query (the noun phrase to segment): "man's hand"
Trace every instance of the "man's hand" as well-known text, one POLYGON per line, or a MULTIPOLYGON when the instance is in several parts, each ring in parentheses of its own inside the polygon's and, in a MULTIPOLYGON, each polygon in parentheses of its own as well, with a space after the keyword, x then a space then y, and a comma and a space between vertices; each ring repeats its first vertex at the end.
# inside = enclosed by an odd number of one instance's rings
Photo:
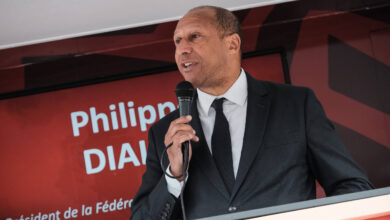
MULTIPOLYGON (((195 130, 188 124, 193 118, 189 115, 186 116, 183 116, 173 121, 172 121, 166 134, 164 143, 166 147, 167 146, 172 143, 172 145, 167 151, 168 156, 170 163, 170 171, 173 176, 177 176, 182 174, 183 159, 182 148, 182 143, 189 140, 197 142, 199 139, 195 134, 195 130)), ((192 155, 192 149, 190 144, 189 149, 189 162, 192 155)), ((183 181, 182 177, 179 181, 183 181)))

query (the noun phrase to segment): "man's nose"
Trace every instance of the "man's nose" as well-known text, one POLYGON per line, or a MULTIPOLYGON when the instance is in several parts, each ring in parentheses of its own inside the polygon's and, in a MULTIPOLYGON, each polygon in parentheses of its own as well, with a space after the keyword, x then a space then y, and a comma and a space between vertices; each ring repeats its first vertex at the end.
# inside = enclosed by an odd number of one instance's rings
POLYGON ((187 42, 183 40, 176 46, 176 52, 179 54, 188 54, 192 52, 193 50, 193 49, 190 43, 187 42))

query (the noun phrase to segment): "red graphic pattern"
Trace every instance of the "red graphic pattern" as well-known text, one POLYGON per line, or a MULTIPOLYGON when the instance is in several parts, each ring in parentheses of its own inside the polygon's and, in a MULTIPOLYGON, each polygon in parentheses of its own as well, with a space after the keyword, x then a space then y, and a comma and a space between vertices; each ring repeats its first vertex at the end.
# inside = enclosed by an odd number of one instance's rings
MULTIPOLYGON (((119 75, 128 79, 9 99, 0 100, 0 159, 3 165, 1 169, 0 218, 42 213, 48 213, 60 210, 62 214, 70 207, 81 210, 82 204, 96 208, 96 203, 122 198, 131 200, 140 184, 144 166, 134 167, 131 162, 125 164, 124 169, 109 170, 108 158, 105 169, 96 174, 86 175, 83 154, 83 150, 94 148, 102 150, 107 157, 107 146, 112 145, 116 166, 120 157, 122 144, 128 141, 142 164, 139 140, 146 140, 146 132, 140 131, 140 127, 114 130, 93 134, 91 127, 80 128, 80 137, 73 137, 69 114, 74 111, 87 111, 93 105, 98 113, 110 114, 109 105, 133 100, 135 109, 147 105, 156 107, 158 103, 175 100, 172 90, 181 79, 177 71, 132 78, 141 71, 153 67, 159 72, 167 66, 174 66, 172 34, 177 22, 170 22, 157 25, 8 49, 0 51, 0 95, 20 91, 38 92, 44 86, 48 86, 48 90, 73 87, 81 83, 93 83, 100 80, 110 80, 119 75)), ((371 0, 370 5, 359 2, 347 1, 343 3, 298 1, 277 5, 249 9, 235 12, 242 24, 243 40, 243 52, 281 48, 286 51, 288 63, 282 63, 278 53, 260 57, 248 58, 243 61, 244 68, 253 75, 264 80, 284 82, 282 65, 289 68, 292 84, 310 87, 315 91, 330 119, 339 125, 377 144, 381 151, 376 152, 368 146, 346 146, 350 149, 365 149, 356 153, 361 158, 368 158, 366 151, 374 155, 365 168, 370 178, 381 177, 373 185, 390 186, 389 163, 377 159, 390 154, 390 118, 388 113, 347 95, 330 87, 330 49, 329 36, 333 37, 382 64, 390 67, 390 7, 371 0), (352 7, 354 12, 348 12, 352 7)), ((82 217, 88 219, 127 219, 131 213, 126 209, 82 217)), ((382 97, 384 110, 388 104, 389 94, 380 92, 375 95, 382 97)), ((95 155, 91 158, 93 167, 99 163, 95 155)), ((325 196, 319 187, 317 192, 320 197, 325 196)), ((390 72, 385 72, 383 76, 389 76, 390 72)), ((341 139, 347 134, 340 133, 341 139)))

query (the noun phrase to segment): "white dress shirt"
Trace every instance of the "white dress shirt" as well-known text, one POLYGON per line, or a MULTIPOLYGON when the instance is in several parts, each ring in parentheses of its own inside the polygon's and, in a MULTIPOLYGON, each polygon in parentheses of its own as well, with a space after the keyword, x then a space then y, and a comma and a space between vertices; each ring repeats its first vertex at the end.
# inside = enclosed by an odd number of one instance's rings
MULTIPOLYGON (((201 124, 208 147, 212 155, 211 140, 214 127, 216 111, 211 105, 216 98, 223 98, 227 99, 223 103, 223 111, 225 116, 229 123, 229 129, 231 137, 233 166, 234 176, 236 177, 240 160, 243 143, 245 128, 247 109, 247 98, 248 94, 247 85, 247 81, 245 73, 242 68, 240 75, 231 87, 223 94, 219 96, 214 96, 197 89, 198 96, 197 103, 197 107, 201 124)), ((178 198, 180 195, 183 182, 179 182, 178 180, 165 176, 167 183, 169 192, 178 198)), ((168 166, 167 171, 170 174, 168 166)))

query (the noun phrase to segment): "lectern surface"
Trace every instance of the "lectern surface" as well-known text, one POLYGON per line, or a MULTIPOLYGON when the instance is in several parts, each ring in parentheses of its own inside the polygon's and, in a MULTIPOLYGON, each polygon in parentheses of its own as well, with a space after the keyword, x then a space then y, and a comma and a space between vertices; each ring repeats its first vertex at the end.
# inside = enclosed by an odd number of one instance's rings
POLYGON ((377 189, 329 197, 324 198, 293 203, 282 205, 263 208, 235 213, 199 219, 200 220, 221 220, 244 219, 259 219, 263 220, 274 219, 349 219, 370 219, 381 216, 390 218, 390 187, 377 189))

